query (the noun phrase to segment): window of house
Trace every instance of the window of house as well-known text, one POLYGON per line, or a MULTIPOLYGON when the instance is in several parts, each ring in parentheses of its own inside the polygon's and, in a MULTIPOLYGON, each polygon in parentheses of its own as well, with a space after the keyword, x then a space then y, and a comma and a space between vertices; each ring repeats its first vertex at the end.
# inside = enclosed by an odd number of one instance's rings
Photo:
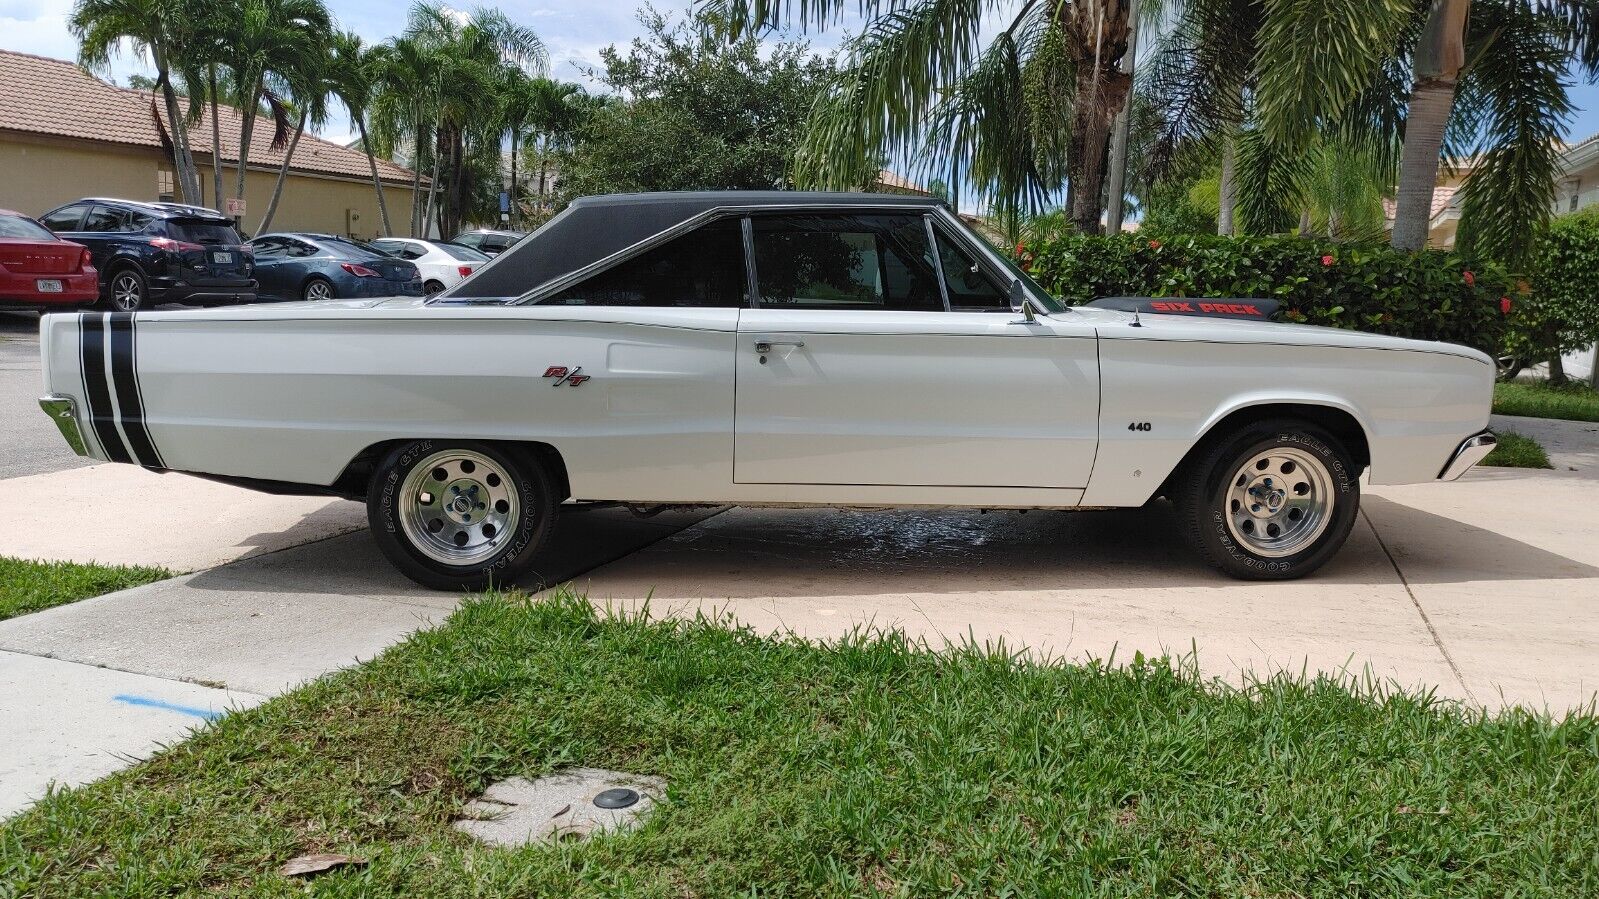
POLYGON ((157 195, 159 200, 163 202, 173 202, 176 196, 174 184, 174 171, 166 169, 158 169, 157 176, 157 195))
POLYGON ((622 262, 538 302, 542 305, 739 308, 745 304, 746 287, 741 225, 738 219, 725 219, 711 223, 622 262))
POLYGON ((818 214, 754 217, 754 258, 761 306, 770 308, 857 309, 942 311, 946 308, 940 294, 922 215, 818 214))

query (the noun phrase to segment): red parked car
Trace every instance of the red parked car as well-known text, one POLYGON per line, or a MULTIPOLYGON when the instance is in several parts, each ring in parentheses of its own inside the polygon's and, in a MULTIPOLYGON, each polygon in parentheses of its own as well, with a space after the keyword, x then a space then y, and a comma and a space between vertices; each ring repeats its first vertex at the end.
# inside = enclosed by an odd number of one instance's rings
POLYGON ((34 308, 79 305, 93 303, 99 295, 98 273, 91 263, 90 251, 82 245, 60 239, 36 220, 9 210, 0 209, 0 307, 17 308, 34 308))

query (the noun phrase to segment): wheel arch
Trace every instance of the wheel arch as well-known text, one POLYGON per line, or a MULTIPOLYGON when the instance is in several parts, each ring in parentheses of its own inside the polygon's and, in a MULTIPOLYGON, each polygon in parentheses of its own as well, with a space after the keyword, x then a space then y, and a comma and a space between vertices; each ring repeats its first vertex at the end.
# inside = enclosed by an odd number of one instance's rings
MULTIPOLYGON (((354 456, 331 485, 331 489, 339 495, 354 500, 364 500, 373 470, 390 451, 399 446, 424 437, 381 441, 367 446, 354 456)), ((551 444, 535 441, 505 440, 483 440, 482 442, 517 448, 545 466, 556 487, 558 504, 571 496, 570 482, 565 463, 559 451, 551 444)), ((443 443, 455 438, 432 438, 443 443)))
POLYGON ((1216 442, 1254 423, 1277 418, 1298 418, 1320 427, 1336 438, 1352 456, 1358 473, 1371 465, 1371 444, 1369 431, 1355 409, 1344 403, 1328 398, 1274 398, 1241 401, 1216 411, 1201 430, 1200 435, 1161 485, 1158 494, 1169 495, 1174 480, 1185 476, 1195 461, 1216 442))
POLYGON ((100 278, 100 285, 102 292, 109 289, 113 277, 123 271, 131 268, 137 271, 140 276, 148 280, 142 264, 136 257, 124 254, 117 254, 106 259, 103 265, 99 266, 100 278))

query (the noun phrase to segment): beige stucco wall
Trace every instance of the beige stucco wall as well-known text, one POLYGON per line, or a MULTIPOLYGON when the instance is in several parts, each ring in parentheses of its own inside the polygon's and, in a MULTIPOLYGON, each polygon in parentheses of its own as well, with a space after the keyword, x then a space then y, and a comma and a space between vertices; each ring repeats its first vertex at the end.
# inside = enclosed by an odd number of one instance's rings
MULTIPOLYGON (((146 201, 160 200, 161 170, 171 170, 159 151, 152 148, 122 147, 0 133, 0 206, 36 216, 65 203, 88 196, 104 196, 146 201)), ((318 231, 370 239, 380 234, 382 221, 370 179, 354 181, 290 173, 270 229, 318 231)), ((276 171, 247 171, 243 231, 255 234, 275 186, 276 171)), ((410 187, 384 184, 391 222, 401 234, 408 227, 410 187)), ((203 191, 202 204, 220 208, 212 194, 213 177, 208 158, 198 159, 203 191)), ((235 169, 225 162, 223 173, 224 198, 234 194, 235 169)))
POLYGON ((35 217, 65 203, 87 196, 111 196, 139 200, 157 200, 158 174, 161 158, 159 151, 111 145, 93 148, 37 141, 0 133, 0 208, 9 208, 35 217))

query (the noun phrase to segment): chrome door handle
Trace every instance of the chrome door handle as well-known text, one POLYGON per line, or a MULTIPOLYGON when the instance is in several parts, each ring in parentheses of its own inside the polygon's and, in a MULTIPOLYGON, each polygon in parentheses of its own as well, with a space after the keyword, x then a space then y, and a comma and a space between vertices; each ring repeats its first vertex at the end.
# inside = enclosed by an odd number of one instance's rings
POLYGON ((765 355, 770 354, 774 347, 783 346, 795 348, 802 348, 806 345, 803 341, 765 340, 755 342, 755 350, 758 354, 765 355))

